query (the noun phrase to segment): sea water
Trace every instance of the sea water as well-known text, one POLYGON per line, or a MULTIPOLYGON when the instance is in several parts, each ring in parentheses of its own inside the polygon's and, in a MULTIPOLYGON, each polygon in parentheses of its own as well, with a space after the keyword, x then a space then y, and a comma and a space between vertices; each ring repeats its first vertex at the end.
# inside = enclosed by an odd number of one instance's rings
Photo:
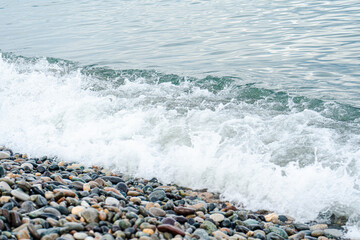
POLYGON ((163 182, 220 192, 224 199, 233 201, 250 209, 268 209, 295 217, 298 221, 311 221, 326 212, 340 213, 348 218, 348 237, 358 237, 360 221, 360 80, 360 4, 356 1, 214 1, 92 1, 0 1, 0 144, 34 156, 49 155, 65 160, 112 167, 132 175, 147 178, 156 177, 163 182))

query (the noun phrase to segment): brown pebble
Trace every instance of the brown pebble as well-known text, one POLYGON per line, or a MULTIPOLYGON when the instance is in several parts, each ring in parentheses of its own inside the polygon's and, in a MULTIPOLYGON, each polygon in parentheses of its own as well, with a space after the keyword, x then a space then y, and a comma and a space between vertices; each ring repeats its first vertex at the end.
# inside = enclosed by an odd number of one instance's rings
POLYGON ((192 208, 183 207, 179 206, 181 207, 174 207, 174 211, 178 214, 186 216, 187 215, 194 214, 196 210, 192 208))
POLYGON ((178 235, 178 234, 182 236, 183 237, 185 236, 185 232, 178 228, 168 224, 162 224, 157 227, 158 230, 162 232, 168 232, 174 235, 178 235))

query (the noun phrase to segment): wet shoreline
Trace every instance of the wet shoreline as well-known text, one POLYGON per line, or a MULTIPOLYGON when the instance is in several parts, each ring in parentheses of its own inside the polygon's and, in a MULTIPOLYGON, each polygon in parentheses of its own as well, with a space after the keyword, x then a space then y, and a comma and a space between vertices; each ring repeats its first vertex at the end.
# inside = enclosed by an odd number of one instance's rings
POLYGON ((229 202, 220 200, 219 195, 205 190, 194 190, 173 185, 163 185, 154 178, 150 180, 135 178, 103 168, 95 166, 89 167, 74 163, 69 163, 45 157, 39 158, 30 158, 25 154, 13 153, 10 149, 0 148, 0 189, 1 193, 0 202, 0 226, 1 232, 0 239, 40 239, 44 240, 55 239, 87 240, 98 239, 104 240, 121 239, 204 239, 258 239, 262 240, 291 239, 295 240, 305 239, 312 240, 343 239, 343 231, 323 223, 313 223, 309 224, 299 223, 291 217, 264 210, 253 212, 236 206, 229 202))

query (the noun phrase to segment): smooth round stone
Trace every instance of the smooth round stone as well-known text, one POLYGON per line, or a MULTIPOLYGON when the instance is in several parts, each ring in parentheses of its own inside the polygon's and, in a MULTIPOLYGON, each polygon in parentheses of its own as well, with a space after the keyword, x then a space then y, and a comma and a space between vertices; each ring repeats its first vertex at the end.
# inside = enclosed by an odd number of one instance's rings
POLYGON ((310 226, 310 230, 313 230, 311 231, 316 230, 323 230, 328 228, 328 225, 326 224, 315 224, 317 225, 310 226))
POLYGON ((98 218, 99 214, 97 210, 93 208, 89 208, 87 209, 81 213, 81 215, 86 221, 86 222, 90 223, 99 221, 98 220, 98 218))
POLYGON ((166 216, 166 212, 163 210, 159 208, 151 207, 149 210, 149 212, 153 215, 157 217, 160 217, 158 216, 162 217, 166 216))
POLYGON ((162 224, 157 227, 158 230, 162 232, 166 232, 170 233, 174 235, 181 235, 183 237, 185 236, 185 232, 178 228, 174 226, 166 224, 162 224))
POLYGON ((30 199, 30 196, 24 192, 20 190, 16 189, 17 190, 12 190, 11 193, 14 197, 22 201, 26 201, 30 199))
POLYGON ((149 196, 150 201, 155 202, 159 200, 161 201, 162 200, 166 197, 165 191, 161 189, 157 189, 153 191, 149 196))
POLYGON ((27 213, 35 210, 36 209, 33 202, 29 201, 25 201, 21 204, 21 208, 27 213))
POLYGON ((124 182, 120 182, 114 187, 121 192, 127 193, 128 192, 128 188, 126 184, 124 182))
POLYGON ((45 167, 40 165, 40 166, 37 167, 37 171, 40 173, 44 173, 46 170, 46 168, 45 167))
POLYGON ((10 154, 6 151, 0 151, 0 159, 3 159, 10 158, 10 154))
POLYGON ((19 213, 15 211, 10 211, 10 222, 12 226, 13 227, 17 227, 21 225, 21 219, 19 213))
POLYGON ((229 237, 229 236, 219 230, 215 231, 211 234, 217 239, 228 239, 229 237))
POLYGON ((325 229, 324 231, 324 235, 331 238, 338 238, 342 237, 343 234, 342 231, 335 229, 325 229))
POLYGON ((105 199, 105 203, 106 205, 117 206, 119 204, 119 200, 115 199, 117 198, 112 197, 108 197, 105 199))
POLYGON ((141 204, 141 199, 138 197, 132 197, 131 196, 130 201, 136 204, 141 204))
POLYGON ((77 207, 73 207, 71 211, 71 213, 75 215, 80 216, 81 213, 85 211, 86 208, 82 206, 75 206, 77 207))
POLYGON ((45 214, 46 213, 49 213, 55 215, 55 216, 60 217, 61 215, 61 213, 56 209, 52 207, 48 207, 44 209, 45 214))
POLYGON ((192 236, 197 237, 200 239, 208 239, 209 237, 209 235, 206 230, 202 229, 196 229, 194 233, 193 232, 192 236))
POLYGON ((44 197, 40 195, 39 194, 35 201, 35 203, 38 207, 42 207, 47 205, 48 203, 45 197, 44 197))
POLYGON ((83 231, 84 230, 84 226, 80 223, 66 222, 63 226, 68 229, 71 230, 79 231, 83 231))
POLYGON ((169 218, 164 218, 161 223, 164 224, 174 225, 175 224, 175 220, 172 218, 167 217, 169 218))
POLYGON ((124 219, 119 221, 119 226, 120 226, 122 230, 124 230, 132 226, 131 225, 131 224, 129 220, 128 219, 124 219))
POLYGON ((277 227, 271 226, 269 228, 270 231, 275 233, 284 238, 288 238, 288 234, 282 229, 277 227))
POLYGON ((88 235, 85 233, 81 232, 77 232, 73 235, 74 237, 74 238, 78 240, 82 240, 86 238, 88 235))
POLYGON ((113 184, 118 184, 119 182, 123 182, 123 179, 119 177, 113 176, 106 176, 102 177, 103 180, 108 181, 109 181, 113 184))
POLYGON ((33 169, 33 165, 30 163, 24 163, 19 167, 21 168, 23 168, 27 167, 32 170, 33 169))
POLYGON ((209 221, 204 221, 201 225, 201 227, 205 229, 206 230, 208 234, 210 234, 215 231, 217 230, 217 228, 215 224, 209 221))
POLYGON ((216 222, 222 222, 225 218, 225 216, 224 215, 219 213, 214 213, 216 214, 212 214, 210 215, 210 219, 211 219, 216 222))
POLYGON ((319 229, 317 230, 315 230, 311 232, 311 236, 316 237, 323 236, 324 235, 324 231, 319 229))
POLYGON ((0 181, 0 189, 2 189, 10 192, 12 190, 8 183, 4 182, 5 181, 0 181))

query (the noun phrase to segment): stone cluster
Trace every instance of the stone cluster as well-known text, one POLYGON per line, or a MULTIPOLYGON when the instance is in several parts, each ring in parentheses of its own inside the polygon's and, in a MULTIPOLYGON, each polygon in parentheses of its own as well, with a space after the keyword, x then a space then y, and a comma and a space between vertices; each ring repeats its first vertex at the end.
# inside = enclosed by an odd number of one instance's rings
POLYGON ((218 194, 202 191, 197 191, 173 185, 164 185, 158 182, 155 178, 150 180, 134 178, 121 174, 117 174, 107 169, 94 166, 88 167, 78 164, 59 161, 45 157, 39 158, 29 158, 24 154, 17 154, 6 148, 0 148, 0 240, 12 239, 73 240, 87 240, 98 239, 103 240, 126 239, 152 240, 163 239, 190 239, 279 240, 286 239, 299 240, 304 239, 313 240, 342 239, 343 231, 339 228, 331 228, 325 224, 309 224, 297 223, 289 216, 281 215, 265 210, 254 212, 239 208, 228 202, 219 200, 218 194))

